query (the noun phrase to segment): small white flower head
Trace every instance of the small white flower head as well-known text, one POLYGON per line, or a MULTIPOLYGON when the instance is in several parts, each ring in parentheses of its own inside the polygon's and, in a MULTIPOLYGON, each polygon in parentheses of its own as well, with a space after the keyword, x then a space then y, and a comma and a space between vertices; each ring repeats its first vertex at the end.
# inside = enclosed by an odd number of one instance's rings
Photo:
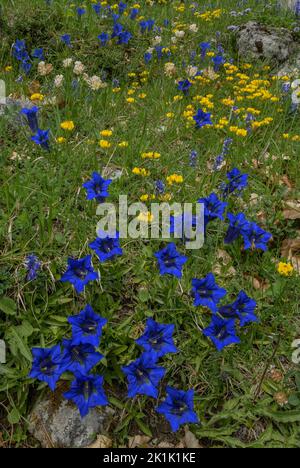
POLYGON ((196 76, 198 72, 198 68, 195 66, 190 65, 190 66, 187 67, 187 73, 189 77, 194 77, 196 76))
POLYGON ((47 64, 43 61, 40 61, 38 65, 38 72, 41 76, 45 76, 49 74, 53 71, 53 65, 51 64, 47 64))
POLYGON ((189 27, 189 29, 190 31, 195 33, 198 32, 199 29, 197 25, 194 23, 195 24, 191 24, 189 27))
POLYGON ((85 69, 85 67, 83 63, 79 61, 76 61, 74 65, 74 69, 73 70, 74 74, 78 75, 82 75, 85 69))
POLYGON ((185 35, 185 31, 180 30, 176 30, 178 31, 175 31, 175 34, 176 38, 182 39, 185 35))
POLYGON ((293 90, 297 90, 295 89, 300 88, 300 79, 296 79, 298 80, 293 81, 291 85, 291 87, 293 90))
POLYGON ((73 59, 71 58, 65 58, 67 59, 63 60, 63 67, 66 68, 70 67, 72 65, 73 61, 73 59))
POLYGON ((60 88, 62 85, 64 80, 64 76, 62 75, 57 75, 54 80, 54 85, 56 88, 60 88))
POLYGON ((164 67, 164 71, 167 76, 171 77, 176 74, 176 68, 175 64, 171 62, 167 62, 164 67))
POLYGON ((162 40, 161 36, 158 36, 154 37, 153 41, 153 45, 155 46, 161 44, 162 40))

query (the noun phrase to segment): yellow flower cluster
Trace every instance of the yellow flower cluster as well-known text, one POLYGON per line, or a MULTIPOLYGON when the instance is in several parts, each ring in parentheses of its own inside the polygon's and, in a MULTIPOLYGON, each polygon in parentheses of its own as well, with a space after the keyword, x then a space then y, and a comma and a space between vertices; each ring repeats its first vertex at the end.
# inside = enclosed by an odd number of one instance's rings
POLYGON ((142 159, 159 159, 161 156, 161 154, 157 152, 143 152, 141 155, 142 159))
POLYGON ((73 131, 75 127, 75 125, 73 121, 65 121, 61 123, 60 127, 64 130, 69 131, 73 131))
POLYGON ((289 263, 280 262, 278 265, 277 270, 280 275, 285 276, 291 276, 294 271, 294 270, 293 266, 289 263))
POLYGON ((222 14, 222 10, 220 9, 216 9, 214 10, 209 10, 203 13, 195 12, 195 17, 196 17, 203 20, 207 22, 215 20, 220 18, 222 14))
POLYGON ((167 180, 168 185, 172 185, 176 183, 179 184, 183 183, 183 176, 181 175, 175 174, 171 174, 173 175, 168 176, 166 180, 167 180))
POLYGON ((283 135, 283 139, 288 140, 295 142, 299 142, 300 140, 300 135, 296 135, 292 136, 288 133, 284 133, 283 135))
POLYGON ((142 176, 143 177, 148 177, 150 175, 150 171, 145 169, 146 168, 142 168, 134 167, 132 171, 133 174, 142 176))

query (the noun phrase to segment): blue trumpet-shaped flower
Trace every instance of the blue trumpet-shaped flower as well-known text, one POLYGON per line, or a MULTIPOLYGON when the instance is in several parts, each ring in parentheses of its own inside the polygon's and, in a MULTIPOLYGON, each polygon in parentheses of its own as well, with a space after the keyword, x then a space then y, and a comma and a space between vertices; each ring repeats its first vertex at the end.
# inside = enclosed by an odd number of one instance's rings
POLYGON ((38 131, 38 123, 37 114, 39 110, 39 108, 35 106, 31 108, 24 108, 21 110, 21 114, 25 115, 27 119, 28 123, 29 126, 32 132, 35 133, 38 131))
POLYGON ((123 251, 120 245, 119 234, 118 232, 112 237, 108 235, 103 232, 98 232, 98 236, 99 236, 96 240, 89 244, 89 246, 96 254, 101 262, 104 262, 118 255, 122 255, 123 251))
POLYGON ((136 340, 136 343, 144 348, 146 352, 154 351, 159 358, 169 353, 176 353, 177 349, 174 344, 173 337, 172 337, 174 330, 175 326, 172 324, 162 324, 157 322, 150 318, 147 320, 147 324, 145 332, 140 338, 136 340))
POLYGON ((229 305, 224 306, 219 308, 218 312, 222 317, 226 319, 231 318, 229 319, 235 318, 239 319, 241 328, 251 322, 258 322, 258 318, 255 314, 255 310, 257 305, 256 301, 247 296, 247 295, 244 291, 240 291, 237 297, 236 301, 229 305))
POLYGON ((188 423, 199 423, 198 417, 194 410, 194 390, 188 390, 187 392, 180 390, 178 390, 168 386, 166 389, 167 393, 167 397, 163 403, 159 405, 156 411, 159 413, 164 415, 169 422, 171 426, 172 431, 175 432, 179 429, 181 425, 188 423))
POLYGON ((231 344, 240 343, 240 338, 236 335, 235 322, 234 318, 229 320, 221 318, 217 315, 213 315, 211 323, 207 328, 203 330, 203 334, 211 339, 215 345, 218 351, 222 351, 223 348, 231 344))
POLYGON ((71 385, 70 390, 64 393, 64 397, 69 400, 73 401, 78 408, 80 412, 81 418, 87 415, 90 409, 99 406, 104 406, 109 404, 108 400, 104 392, 103 387, 103 377, 98 375, 86 375, 76 372, 75 374, 75 378, 71 385))
POLYGON ((157 386, 165 374, 165 368, 157 366, 157 355, 153 350, 142 354, 138 359, 127 366, 123 367, 122 370, 127 377, 128 381, 128 397, 133 397, 139 394, 146 395, 157 399, 158 393, 157 386))
POLYGON ((72 340, 75 345, 82 343, 83 344, 90 344, 98 348, 102 334, 102 330, 106 323, 107 323, 107 319, 103 318, 96 314, 91 306, 87 305, 78 315, 68 317, 68 321, 72 326, 72 340))
POLYGON ((194 306, 199 306, 208 307, 212 312, 217 313, 217 305, 226 294, 227 292, 226 290, 218 286, 218 285, 213 274, 209 273, 205 278, 201 279, 194 278, 192 281, 192 287, 191 294, 194 298, 194 306))
POLYGON ((109 195, 108 188, 112 181, 111 179, 107 179, 107 180, 101 177, 101 175, 96 172, 93 172, 92 177, 92 179, 84 183, 83 186, 87 191, 87 200, 91 200, 95 198, 98 203, 103 203, 105 200, 109 195))
POLYGON ((82 293, 86 285, 90 282, 98 279, 98 273, 94 269, 91 262, 91 257, 90 255, 80 259, 76 259, 68 258, 68 268, 59 281, 66 282, 70 282, 74 287, 77 293, 82 293))
POLYGON ((72 372, 80 372, 86 374, 95 366, 96 366, 103 357, 100 353, 96 352, 94 347, 90 344, 85 344, 81 343, 77 344, 74 343, 73 339, 68 340, 64 339, 62 344, 63 344, 62 364, 65 370, 72 372))
POLYGON ((197 114, 193 116, 193 118, 196 123, 196 128, 201 128, 208 125, 212 125, 213 123, 211 120, 211 113, 207 113, 202 110, 203 109, 198 109, 197 114))
POLYGON ((57 345, 51 348, 32 348, 33 362, 32 367, 28 377, 34 378, 47 383, 52 391, 54 391, 56 386, 57 382, 64 371, 64 367, 62 364, 62 358, 60 345, 57 345))
POLYGON ((158 261, 158 265, 160 270, 160 274, 163 275, 167 274, 172 275, 178 278, 182 278, 182 268, 184 264, 187 260, 187 257, 183 256, 178 252, 174 243, 169 243, 165 248, 154 254, 158 261))

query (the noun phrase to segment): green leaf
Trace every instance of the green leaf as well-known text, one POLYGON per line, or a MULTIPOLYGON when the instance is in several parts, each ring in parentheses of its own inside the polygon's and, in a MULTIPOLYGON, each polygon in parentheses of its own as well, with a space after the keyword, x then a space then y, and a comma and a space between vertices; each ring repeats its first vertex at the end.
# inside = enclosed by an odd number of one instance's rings
POLYGON ((144 434, 150 437, 153 437, 152 433, 149 427, 144 424, 140 419, 136 419, 136 422, 139 427, 144 434))
POLYGON ((31 362, 32 360, 32 356, 29 348, 27 344, 21 335, 19 329, 18 331, 18 327, 11 327, 7 335, 7 338, 10 344, 14 350, 18 350, 27 360, 31 362))
POLYGON ((17 424, 20 420, 21 416, 17 408, 13 408, 8 414, 7 418, 9 423, 12 424, 17 424))
POLYGON ((17 306, 16 304, 11 298, 7 297, 2 297, 0 300, 0 310, 6 314, 9 315, 16 315, 17 310, 17 306))

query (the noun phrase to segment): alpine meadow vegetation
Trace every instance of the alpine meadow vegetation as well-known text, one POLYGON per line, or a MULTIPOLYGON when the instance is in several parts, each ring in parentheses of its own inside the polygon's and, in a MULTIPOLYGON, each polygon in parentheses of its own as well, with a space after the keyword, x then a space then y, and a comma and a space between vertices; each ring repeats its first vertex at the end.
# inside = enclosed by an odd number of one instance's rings
POLYGON ((92 410, 110 406, 113 414, 110 432, 113 447, 126 446, 133 435, 144 434, 155 444, 167 439, 176 447, 188 428, 203 447, 251 448, 300 447, 300 364, 293 357, 293 344, 300 336, 299 296, 300 248, 300 119, 300 70, 280 76, 277 63, 240 56, 235 33, 248 20, 289 29, 299 43, 300 13, 281 9, 278 1, 252 0, 169 1, 165 0, 124 1, 78 0, 2 0, 0 10, 0 77, 6 88, 6 102, 0 105, 0 337, 5 347, 5 358, 0 364, 0 447, 39 447, 39 443, 28 433, 29 417, 37 401, 48 397, 68 400, 84 418, 92 410), (120 195, 127 195, 129 203, 143 202, 148 210, 138 216, 149 227, 152 222, 151 203, 189 203, 204 205, 204 245, 196 250, 186 248, 186 238, 175 236, 178 215, 170 213, 170 239, 122 238, 118 230, 108 234, 97 229, 99 207, 107 202, 118 205, 120 195))

